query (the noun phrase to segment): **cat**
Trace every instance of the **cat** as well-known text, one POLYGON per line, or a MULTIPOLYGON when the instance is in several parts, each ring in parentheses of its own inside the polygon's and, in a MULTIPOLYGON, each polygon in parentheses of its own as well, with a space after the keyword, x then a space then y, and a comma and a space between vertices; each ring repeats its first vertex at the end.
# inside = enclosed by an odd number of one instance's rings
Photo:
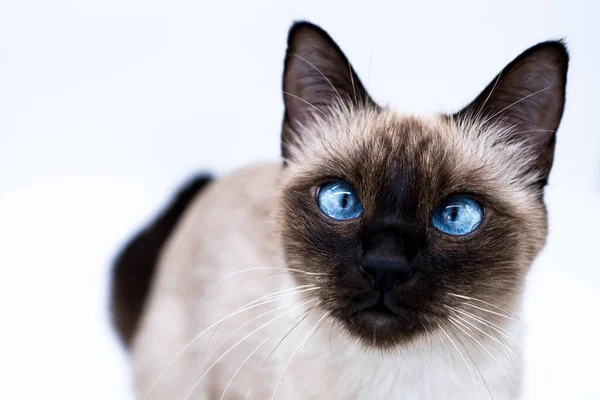
POLYGON ((547 223, 543 194, 552 165, 556 134, 563 113, 569 55, 563 41, 547 41, 531 47, 507 65, 473 101, 457 113, 423 117, 404 115, 374 102, 341 49, 324 30, 308 22, 296 22, 289 32, 283 79, 284 114, 281 136, 282 161, 247 167, 217 180, 203 175, 192 180, 154 223, 133 239, 116 260, 113 275, 112 308, 116 327, 130 353, 137 399, 433 399, 518 398, 522 374, 522 322, 518 316, 527 272, 546 241, 547 223))

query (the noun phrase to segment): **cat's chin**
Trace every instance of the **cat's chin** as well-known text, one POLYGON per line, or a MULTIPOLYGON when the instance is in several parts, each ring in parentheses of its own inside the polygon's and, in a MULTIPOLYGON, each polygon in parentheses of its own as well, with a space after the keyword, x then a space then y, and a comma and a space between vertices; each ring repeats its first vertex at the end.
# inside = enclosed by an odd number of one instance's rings
POLYGON ((340 318, 347 331, 366 346, 381 349, 391 349, 408 343, 421 333, 421 329, 423 326, 414 312, 406 310, 397 310, 393 311, 382 305, 376 305, 340 318))
POLYGON ((386 330, 392 329, 393 330, 398 318, 396 315, 386 311, 368 309, 360 312, 360 319, 364 321, 363 323, 375 329, 379 329, 386 330))

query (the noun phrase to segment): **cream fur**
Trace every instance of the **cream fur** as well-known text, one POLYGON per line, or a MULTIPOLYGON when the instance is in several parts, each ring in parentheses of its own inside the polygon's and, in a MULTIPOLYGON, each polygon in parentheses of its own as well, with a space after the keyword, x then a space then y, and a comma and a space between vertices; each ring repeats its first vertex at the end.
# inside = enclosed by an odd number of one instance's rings
MULTIPOLYGON (((242 313, 224 322, 213 337, 211 330, 190 344, 190 340, 209 326, 261 296, 298 286, 285 269, 273 214, 276 207, 280 185, 302 171, 302 166, 318 162, 325 148, 315 140, 304 154, 303 165, 293 163, 284 176, 280 175, 281 165, 266 164, 244 169, 214 183, 193 202, 163 253, 143 320, 131 352, 137 397, 141 399, 184 399, 208 366, 237 341, 263 324, 299 304, 311 291, 285 297, 242 313), (232 335, 224 346, 218 347, 219 343, 239 326, 253 318, 282 306, 232 335), (172 364, 173 358, 187 345, 186 351, 172 364), (252 268, 266 268, 243 272, 252 268)), ((465 343, 469 355, 455 339, 460 355, 442 331, 432 332, 427 339, 401 348, 395 353, 383 354, 361 348, 327 318, 296 360, 286 370, 274 398, 281 399, 476 399, 490 396, 479 374, 484 377, 493 399, 507 399, 516 397, 508 382, 518 391, 520 384, 520 366, 518 353, 506 357, 506 351, 491 340, 478 339, 502 365, 501 367, 479 347, 465 343), (469 362, 472 357, 480 370, 466 366, 463 357, 469 362)), ((226 394, 226 399, 244 399, 251 387, 250 399, 270 399, 274 388, 289 358, 324 313, 314 308, 281 344, 263 368, 264 360, 297 320, 288 321, 319 301, 315 301, 295 309, 242 342, 228 354, 199 382, 189 398, 198 399, 219 399, 229 380, 244 360, 263 340, 272 335, 237 374, 226 394)), ((440 131, 441 118, 426 121, 431 132, 440 132, 455 151, 471 157, 470 163, 478 162, 505 178, 508 186, 518 179, 509 170, 498 171, 496 160, 483 152, 487 143, 463 145, 463 141, 455 137, 465 126, 447 126, 440 131)), ((374 121, 371 115, 360 115, 347 122, 353 131, 367 134, 374 121)), ((505 195, 526 208, 527 200, 516 191, 507 190, 505 195)), ((382 125, 399 118, 390 111, 381 115, 376 122, 382 125)), ((522 336, 517 324, 503 324, 517 341, 522 336)), ((339 145, 353 146, 349 140, 339 145)), ((480 135, 482 141, 488 140, 486 135, 480 135)), ((516 312, 518 300, 511 311, 516 312)))

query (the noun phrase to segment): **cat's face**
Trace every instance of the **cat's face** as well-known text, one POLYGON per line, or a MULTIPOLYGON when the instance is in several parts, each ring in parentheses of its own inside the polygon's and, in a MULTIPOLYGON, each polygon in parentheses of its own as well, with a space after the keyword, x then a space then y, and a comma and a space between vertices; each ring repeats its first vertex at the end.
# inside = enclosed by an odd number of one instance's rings
POLYGON ((288 267, 308 272, 295 274, 300 282, 318 285, 319 307, 336 319, 347 332, 366 344, 382 348, 397 346, 426 333, 453 327, 461 310, 493 323, 516 304, 528 268, 544 244, 547 225, 542 193, 551 166, 555 131, 562 116, 567 58, 563 45, 555 42, 538 45, 517 58, 474 102, 455 115, 426 118, 405 117, 373 103, 343 54, 322 30, 307 24, 300 24, 291 29, 284 81, 286 112, 283 129, 283 154, 286 162, 282 172, 278 222, 288 267), (464 309, 465 301, 476 307, 464 309))

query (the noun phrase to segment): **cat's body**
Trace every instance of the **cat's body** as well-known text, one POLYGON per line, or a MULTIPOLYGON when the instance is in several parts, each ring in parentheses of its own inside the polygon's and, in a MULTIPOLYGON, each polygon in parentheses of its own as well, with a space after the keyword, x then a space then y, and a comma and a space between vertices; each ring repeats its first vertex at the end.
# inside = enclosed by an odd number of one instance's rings
MULTIPOLYGON (((202 336, 158 379, 181 349, 213 323, 237 311, 244 305, 264 295, 299 286, 288 274, 278 273, 284 262, 273 219, 274 201, 280 169, 280 164, 266 164, 241 170, 213 183, 190 204, 184 220, 170 240, 163 254, 152 297, 132 350, 132 359, 138 397, 142 398, 155 383, 149 399, 184 399, 206 368, 231 346, 263 324, 283 313, 288 309, 269 314, 236 333, 210 357, 225 336, 247 321, 261 314, 288 304, 302 304, 309 291, 257 307, 235 317, 219 328, 220 334, 212 336, 212 329, 202 336), (234 274, 247 269, 257 267, 262 269, 234 274)), ((481 380, 477 391, 471 373, 479 380, 479 373, 472 365, 470 372, 448 339, 430 338, 394 353, 367 349, 342 333, 331 333, 331 321, 327 321, 315 334, 294 363, 286 371, 277 390, 277 398, 289 400, 312 399, 474 399, 487 397, 487 390, 481 380)), ((248 355, 269 336, 276 334, 258 350, 236 377, 225 399, 244 399, 249 389, 253 399, 269 399, 289 358, 323 313, 314 311, 282 343, 263 368, 264 361, 287 332, 299 319, 288 322, 309 308, 307 304, 265 327, 241 344, 218 364, 211 373, 202 379, 191 398, 219 399, 230 378, 248 355)), ((474 357, 495 399, 515 398, 505 375, 492 359, 484 359, 476 347, 468 348, 470 355, 461 347, 463 357, 474 357)), ((479 338, 482 344, 493 351, 517 391, 520 383, 520 365, 517 354, 512 354, 514 364, 505 355, 506 351, 492 341, 479 338)), ((520 337, 520 324, 508 326, 517 341, 520 337)))
MULTIPOLYGON (((340 50, 322 30, 309 24, 297 24, 290 33, 284 85, 286 104, 282 141, 284 164, 266 164, 244 169, 210 183, 184 206, 177 206, 180 217, 174 231, 166 236, 148 297, 128 293, 126 286, 116 286, 114 310, 144 308, 141 315, 124 314, 134 328, 120 332, 130 345, 137 397, 148 399, 436 399, 517 398, 521 381, 521 322, 517 318, 527 270, 544 244, 547 226, 542 194, 552 163, 554 133, 562 115, 567 56, 563 45, 556 42, 541 44, 520 56, 472 103, 458 114, 421 118, 405 116, 374 104, 340 50), (459 224, 462 218, 476 218, 467 224, 459 224)), ((128 271, 136 258, 122 257, 115 271, 128 271)), ((157 244, 138 239, 137 247, 157 244)))

